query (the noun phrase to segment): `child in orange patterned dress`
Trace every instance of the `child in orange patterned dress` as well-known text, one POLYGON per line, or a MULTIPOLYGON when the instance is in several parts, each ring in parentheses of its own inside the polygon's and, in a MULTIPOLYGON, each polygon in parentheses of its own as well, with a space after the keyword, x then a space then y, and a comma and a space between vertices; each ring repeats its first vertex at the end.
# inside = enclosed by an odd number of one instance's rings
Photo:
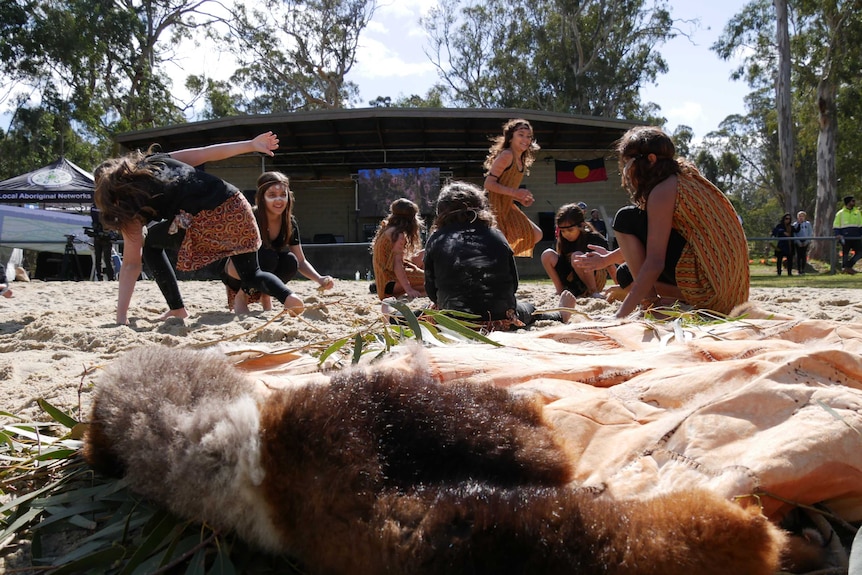
POLYGON ((379 226, 371 244, 377 294, 380 300, 390 297, 404 295, 413 298, 425 296, 425 282, 423 258, 424 254, 421 244, 421 233, 425 226, 419 217, 417 205, 409 199, 401 198, 391 203, 389 213, 379 226))
POLYGON ((248 140, 163 153, 134 151, 122 157, 104 161, 95 171, 94 200, 100 211, 104 228, 121 231, 124 243, 123 262, 119 275, 116 320, 121 326, 129 323, 128 312, 134 289, 145 262, 170 308, 159 319, 188 317, 180 292, 173 266, 165 250, 177 250, 176 270, 184 271, 195 270, 229 256, 243 284, 278 298, 287 312, 296 313, 302 309, 302 301, 276 276, 260 269, 257 252, 261 244, 260 234, 250 204, 236 187, 211 174, 198 170, 193 167, 247 153, 261 153, 271 156, 278 147, 278 137, 270 131, 248 140))
POLYGON ((672 139, 658 127, 643 126, 630 129, 616 144, 623 187, 629 191, 633 204, 620 209, 614 218, 613 227, 620 248, 611 252, 598 247, 593 251, 574 258, 573 265, 595 270, 609 265, 626 263, 634 281, 615 316, 622 318, 634 311, 641 303, 678 301, 696 308, 729 314, 733 308, 748 301, 749 291, 748 247, 742 226, 733 206, 724 193, 702 175, 692 163, 676 157, 672 139))
POLYGON ((514 205, 515 200, 527 208, 534 203, 534 196, 528 189, 519 187, 524 176, 529 173, 529 168, 535 158, 535 153, 540 149, 534 138, 532 127, 528 121, 523 119, 513 119, 504 124, 502 135, 495 138, 484 163, 485 173, 484 187, 487 192, 489 204, 495 216, 498 228, 502 231, 514 253, 514 257, 532 257, 533 247, 544 237, 541 228, 533 222, 519 209, 514 205))

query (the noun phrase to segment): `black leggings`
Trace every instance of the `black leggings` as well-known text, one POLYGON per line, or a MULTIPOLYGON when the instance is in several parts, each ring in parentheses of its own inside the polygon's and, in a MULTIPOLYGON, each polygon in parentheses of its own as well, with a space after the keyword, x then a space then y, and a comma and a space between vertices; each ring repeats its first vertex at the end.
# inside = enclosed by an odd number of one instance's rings
MULTIPOLYGON (((635 236, 646 249, 648 231, 648 220, 646 211, 640 209, 635 206, 626 206, 617 211, 613 223, 613 229, 618 232, 635 236)), ((670 234, 668 242, 664 269, 659 277, 659 281, 672 285, 677 285, 675 274, 678 261, 686 244, 686 240, 677 230, 672 228, 670 234)))
MULTIPOLYGON (((285 284, 296 276, 298 269, 298 260, 294 254, 288 251, 280 252, 266 248, 260 248, 257 253, 260 268, 266 272, 271 272, 280 280, 285 284)), ((241 280, 228 275, 225 269, 227 258, 219 264, 220 277, 223 283, 236 292, 244 289, 248 293, 253 291, 253 287, 244 285, 241 280)))
MULTIPOLYGON (((180 309, 184 307, 173 265, 170 261, 165 250, 178 250, 186 233, 182 229, 174 234, 169 234, 168 230, 171 222, 163 221, 149 227, 142 252, 143 258, 171 310, 180 309)), ((276 298, 282 304, 292 293, 276 275, 261 270, 258 262, 257 251, 230 256, 243 285, 260 291, 276 298)))

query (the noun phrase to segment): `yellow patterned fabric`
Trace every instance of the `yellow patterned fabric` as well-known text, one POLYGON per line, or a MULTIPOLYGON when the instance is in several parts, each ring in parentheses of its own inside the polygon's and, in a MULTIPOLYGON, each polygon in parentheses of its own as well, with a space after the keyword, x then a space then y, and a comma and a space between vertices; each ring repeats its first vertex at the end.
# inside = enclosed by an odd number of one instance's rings
POLYGON ((216 208, 211 210, 203 210, 194 215, 183 212, 174 221, 187 230, 179 250, 176 269, 180 271, 190 271, 199 269, 213 262, 236 254, 256 252, 262 243, 257 224, 250 204, 241 193, 236 193, 216 208))
MULTIPOLYGON (((514 253, 514 257, 532 257, 534 242, 533 228, 529 219, 521 210, 514 205, 514 199, 510 196, 487 191, 490 206, 495 215, 497 222, 497 227, 502 231, 514 253)), ((520 185, 524 175, 524 170, 518 170, 514 161, 500 176, 497 180, 501 185, 517 189, 520 185)))
POLYGON ((677 284, 687 303, 697 308, 711 310, 726 314, 736 306, 747 301, 749 296, 748 248, 743 229, 732 205, 723 192, 695 171, 686 170, 678 176, 678 193, 671 226, 685 238, 686 243, 676 268, 677 284))
MULTIPOLYGON (((392 294, 385 294, 386 285, 397 280, 394 269, 394 261, 393 242, 389 233, 380 233, 375 239, 373 247, 373 264, 377 294, 381 300, 392 294)), ((424 270, 408 259, 404 259, 403 263, 410 285, 424 293, 424 270)))

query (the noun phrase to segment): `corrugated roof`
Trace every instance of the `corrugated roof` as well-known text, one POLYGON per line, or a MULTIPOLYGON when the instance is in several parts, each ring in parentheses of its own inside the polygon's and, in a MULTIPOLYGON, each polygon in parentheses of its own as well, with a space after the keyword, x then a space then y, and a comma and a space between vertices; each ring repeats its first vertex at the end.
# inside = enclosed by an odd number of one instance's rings
POLYGON ((280 145, 275 163, 321 170, 336 168, 340 170, 405 165, 435 166, 445 169, 456 169, 466 163, 475 164, 483 161, 490 144, 489 139, 501 133, 502 124, 512 118, 525 118, 531 122, 538 143, 545 150, 611 150, 613 142, 637 122, 514 109, 365 108, 315 111, 251 116, 238 116, 124 133, 117 136, 115 140, 127 149, 145 149, 155 142, 167 151, 250 138, 265 130, 271 130, 279 135, 280 145))

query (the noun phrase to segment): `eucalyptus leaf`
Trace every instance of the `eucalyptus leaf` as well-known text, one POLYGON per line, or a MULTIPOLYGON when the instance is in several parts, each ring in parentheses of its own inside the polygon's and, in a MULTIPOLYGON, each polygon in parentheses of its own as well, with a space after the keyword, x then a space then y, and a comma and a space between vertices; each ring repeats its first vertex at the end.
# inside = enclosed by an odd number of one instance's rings
POLYGON ((79 422, 50 403, 46 400, 40 398, 36 401, 40 407, 57 422, 70 429, 76 426, 79 422))

